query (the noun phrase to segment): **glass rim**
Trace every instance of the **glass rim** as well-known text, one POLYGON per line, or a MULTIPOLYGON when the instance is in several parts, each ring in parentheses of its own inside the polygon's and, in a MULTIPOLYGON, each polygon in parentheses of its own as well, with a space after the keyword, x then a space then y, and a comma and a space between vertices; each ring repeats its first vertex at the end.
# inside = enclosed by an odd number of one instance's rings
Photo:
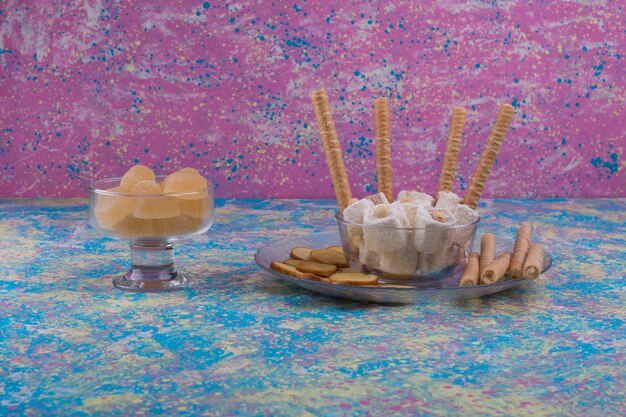
POLYGON ((464 225, 457 225, 440 228, 415 227, 401 228, 385 226, 371 225, 365 225, 344 220, 341 216, 340 212, 336 212, 335 216, 335 220, 340 223, 350 226, 381 229, 398 230, 410 231, 419 230, 440 231, 460 229, 467 228, 477 225, 481 219, 480 214, 475 221, 464 225))
MULTIPOLYGON (((117 181, 119 183, 122 177, 112 177, 94 181, 89 184, 89 191, 99 195, 115 196, 120 197, 132 197, 136 198, 157 197, 171 197, 192 196, 200 194, 204 192, 210 193, 210 189, 209 185, 214 185, 211 181, 205 178, 207 182, 207 187, 199 190, 184 192, 163 193, 153 194, 136 194, 111 191, 98 187, 105 183, 117 181)), ((154 179, 163 179, 167 177, 166 175, 157 175, 154 179)))

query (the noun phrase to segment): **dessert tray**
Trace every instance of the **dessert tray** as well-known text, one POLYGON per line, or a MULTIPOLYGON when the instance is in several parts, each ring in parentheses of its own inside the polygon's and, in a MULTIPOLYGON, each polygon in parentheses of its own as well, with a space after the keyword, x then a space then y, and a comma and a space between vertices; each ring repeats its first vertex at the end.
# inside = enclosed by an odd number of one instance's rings
MULTIPOLYGON (((459 287, 463 266, 457 267, 440 278, 420 281, 416 280, 403 282, 390 281, 380 278, 378 286, 368 286, 344 285, 310 280, 286 275, 270 269, 272 261, 281 261, 288 258, 293 247, 301 247, 322 248, 330 246, 340 245, 340 238, 337 231, 333 231, 273 240, 258 249, 254 259, 260 267, 279 279, 317 293, 352 300, 391 304, 417 304, 422 303, 473 299, 497 293, 527 284, 532 280, 526 279, 513 279, 506 277, 502 280, 493 284, 459 287)), ((501 252, 512 246, 512 240, 498 237, 497 251, 501 252)), ((542 273, 548 270, 552 264, 552 258, 549 253, 545 253, 542 273)))

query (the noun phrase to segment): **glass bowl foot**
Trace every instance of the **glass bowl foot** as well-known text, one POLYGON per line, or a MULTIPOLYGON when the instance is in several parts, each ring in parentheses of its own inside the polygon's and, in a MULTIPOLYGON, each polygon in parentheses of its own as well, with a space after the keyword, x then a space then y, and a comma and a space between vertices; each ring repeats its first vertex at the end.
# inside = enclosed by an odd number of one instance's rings
POLYGON ((174 257, 173 244, 168 242, 138 242, 140 243, 130 243, 132 267, 124 274, 113 279, 113 285, 117 288, 127 291, 138 292, 163 292, 172 291, 184 288, 191 284, 191 279, 175 269, 174 262, 174 257))
POLYGON ((172 279, 133 279, 132 277, 134 272, 137 272, 132 269, 125 274, 113 279, 113 284, 116 288, 127 291, 136 292, 161 292, 174 291, 189 286, 193 281, 180 272, 174 272, 172 279))

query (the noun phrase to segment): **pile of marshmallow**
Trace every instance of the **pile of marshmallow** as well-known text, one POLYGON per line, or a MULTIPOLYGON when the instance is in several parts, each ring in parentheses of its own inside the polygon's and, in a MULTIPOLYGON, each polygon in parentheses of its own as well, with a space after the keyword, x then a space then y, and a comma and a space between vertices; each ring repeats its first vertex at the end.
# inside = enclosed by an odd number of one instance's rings
POLYGON ((377 271, 386 276, 400 279, 431 274, 462 262, 471 248, 469 248, 479 215, 475 210, 461 203, 461 198, 454 193, 444 191, 439 193, 436 201, 432 196, 421 192, 404 190, 399 193, 395 202, 390 203, 382 192, 359 200, 353 199, 343 212, 343 220, 348 223, 341 226, 342 240, 349 243, 349 257, 371 271, 377 271))

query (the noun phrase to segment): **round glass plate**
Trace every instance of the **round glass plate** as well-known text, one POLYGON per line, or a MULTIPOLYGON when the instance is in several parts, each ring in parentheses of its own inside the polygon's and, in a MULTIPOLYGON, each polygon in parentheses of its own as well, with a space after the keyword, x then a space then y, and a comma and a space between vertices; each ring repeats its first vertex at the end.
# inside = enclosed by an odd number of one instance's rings
MULTIPOLYGON (((318 293, 351 300, 398 304, 410 304, 460 300, 478 298, 507 290, 528 283, 529 279, 506 279, 494 284, 465 287, 459 287, 460 278, 462 273, 462 266, 452 271, 441 279, 425 281, 412 281, 404 283, 401 287, 393 287, 398 281, 387 283, 384 279, 380 279, 379 286, 365 286, 343 285, 313 281, 294 277, 280 273, 270 269, 271 261, 281 262, 289 257, 292 248, 302 246, 317 249, 340 245, 338 232, 334 231, 274 240, 270 241, 256 252, 255 259, 258 265, 279 279, 318 293)), ((497 253, 513 248, 513 240, 497 236, 497 253)), ((552 258, 546 251, 542 273, 549 269, 552 264, 552 258)))

